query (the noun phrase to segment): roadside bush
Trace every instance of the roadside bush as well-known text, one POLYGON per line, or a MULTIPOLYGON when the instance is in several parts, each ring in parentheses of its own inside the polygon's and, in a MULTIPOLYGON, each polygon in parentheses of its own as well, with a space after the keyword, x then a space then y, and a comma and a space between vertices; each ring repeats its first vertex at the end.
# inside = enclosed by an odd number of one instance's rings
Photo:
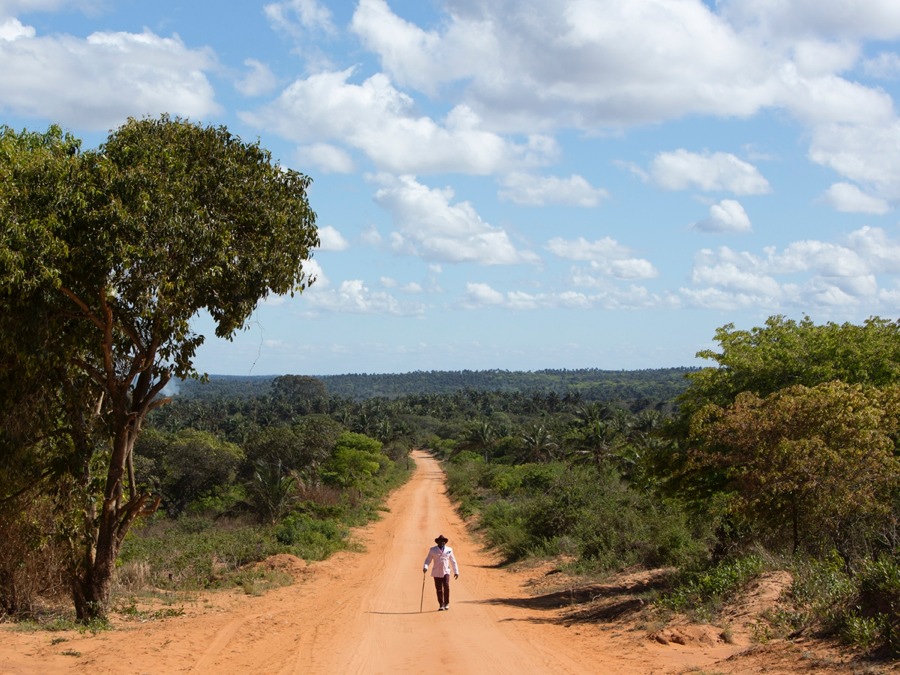
POLYGON ((202 518, 186 518, 179 521, 160 521, 132 531, 127 538, 118 560, 118 566, 142 564, 147 568, 145 579, 151 586, 164 589, 183 589, 194 590, 215 587, 222 584, 228 575, 247 563, 259 561, 277 551, 274 539, 265 536, 265 529, 236 523, 218 523, 202 518))
POLYGON ((477 487, 482 483, 484 474, 489 470, 488 466, 479 455, 467 451, 456 456, 452 461, 445 463, 446 481, 448 493, 451 497, 458 502, 458 509, 463 517, 468 517, 479 511, 481 507, 480 503, 483 492, 477 487))
POLYGON ((286 517, 275 529, 274 534, 276 540, 280 543, 290 547, 295 553, 307 560, 323 560, 333 553, 346 547, 345 542, 348 535, 348 530, 333 521, 323 520, 317 520, 305 514, 297 514, 286 517))
POLYGON ((489 545, 498 549, 509 562, 523 558, 533 552, 535 543, 530 534, 527 521, 527 506, 520 503, 515 503, 505 500, 498 500, 487 506, 481 514, 481 527, 486 533, 486 539, 489 545))
POLYGON ((66 582, 66 547, 57 539, 52 507, 45 498, 39 498, 27 504, 16 501, 8 503, 5 509, 0 510, 0 612, 13 616, 27 616, 33 614, 42 598, 62 596, 69 591, 66 582))
POLYGON ((682 574, 672 589, 657 601, 660 606, 675 611, 693 613, 707 619, 714 615, 724 601, 735 595, 754 578, 767 569, 768 565, 763 555, 752 553, 720 561, 711 567, 682 574))
POLYGON ((456 461, 449 462, 446 468, 451 495, 457 500, 464 515, 480 512, 480 525, 488 542, 499 549, 509 562, 536 555, 574 554, 578 556, 577 567, 585 571, 607 571, 637 564, 649 566, 690 564, 707 557, 710 535, 694 528, 678 502, 661 500, 649 493, 631 489, 612 468, 601 475, 591 466, 569 466, 565 462, 534 463, 512 466, 485 463, 479 456, 462 457, 462 452, 456 461))
POLYGON ((894 556, 883 556, 879 559, 866 561, 857 578, 857 588, 852 609, 846 613, 842 632, 845 638, 863 648, 871 647, 884 649, 892 655, 900 654, 900 562, 894 556))

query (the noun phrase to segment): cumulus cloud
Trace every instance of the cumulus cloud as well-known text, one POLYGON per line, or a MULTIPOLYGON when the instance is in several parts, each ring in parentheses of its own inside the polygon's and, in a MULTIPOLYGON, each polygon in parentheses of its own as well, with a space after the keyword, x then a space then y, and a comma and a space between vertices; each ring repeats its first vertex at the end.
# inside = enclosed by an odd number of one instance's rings
POLYGON ((452 82, 467 82, 466 100, 495 127, 518 131, 549 124, 587 129, 638 124, 675 118, 694 112, 734 115, 749 115, 773 100, 774 68, 762 45, 744 43, 727 23, 699 1, 621 0, 602 4, 587 0, 548 3, 537 0, 487 0, 477 3, 461 1, 448 3, 448 15, 437 30, 426 31, 396 17, 384 0, 360 0, 352 26, 366 46, 377 53, 384 69, 402 84, 424 91, 452 82))
POLYGON ((386 288, 397 289, 405 293, 412 294, 418 294, 424 291, 423 287, 419 284, 415 282, 410 282, 405 284, 401 284, 396 280, 390 277, 381 277, 380 284, 386 288))
POLYGON ((7 20, 0 29, 0 89, 3 93, 0 109, 16 115, 51 119, 66 126, 82 129, 105 130, 123 123, 128 116, 139 117, 167 112, 188 117, 202 117, 220 110, 206 73, 216 67, 216 58, 208 49, 189 49, 179 37, 164 38, 146 30, 142 33, 112 32, 96 32, 83 39, 68 35, 38 36, 33 28, 24 26, 16 20, 7 20))
POLYGON ((301 165, 309 164, 325 173, 352 173, 355 169, 355 164, 351 156, 343 149, 331 144, 323 143, 317 143, 301 146, 297 149, 296 156, 301 165))
POLYGON ((863 62, 863 72, 870 77, 890 80, 900 78, 900 55, 895 52, 883 52, 873 58, 867 59, 863 62))
POLYGON ((338 72, 324 72, 296 81, 283 91, 275 101, 255 112, 242 115, 248 122, 270 129, 289 139, 302 143, 329 140, 343 143, 364 152, 382 170, 398 173, 418 174, 450 171, 477 174, 484 174, 543 164, 556 155, 556 142, 545 136, 533 135, 521 143, 515 143, 495 133, 484 131, 479 117, 465 105, 456 106, 440 122, 418 113, 413 99, 393 86, 386 75, 376 74, 359 84, 350 83, 353 68, 338 72))
POLYGON ((699 189, 705 191, 725 191, 740 195, 754 195, 768 193, 771 189, 769 183, 754 166, 729 153, 720 152, 699 154, 680 149, 673 152, 660 153, 653 160, 650 167, 649 176, 654 183, 667 190, 699 189))
POLYGON ((342 236, 338 230, 332 226, 328 225, 319 227, 318 230, 320 241, 320 249, 324 251, 343 251, 350 247, 346 239, 342 236))
POLYGON ((463 297, 459 304, 462 308, 472 310, 498 308, 521 311, 545 309, 567 309, 578 310, 601 309, 630 309, 669 306, 671 301, 651 293, 645 287, 633 286, 625 288, 598 284, 591 292, 565 291, 542 293, 535 293, 520 291, 510 291, 502 292, 485 283, 468 283, 463 297))
POLYGON ((711 206, 708 218, 694 224, 692 228, 707 232, 722 232, 739 233, 750 232, 752 228, 751 222, 742 205, 736 200, 725 199, 711 206))
POLYGON ((815 162, 832 169, 854 183, 868 187, 869 194, 891 201, 900 200, 900 120, 895 119, 890 124, 880 125, 845 124, 830 124, 817 126, 813 130, 809 156, 815 162))
POLYGON ((592 272, 598 274, 619 279, 648 279, 656 277, 658 273, 654 266, 648 260, 633 257, 629 249, 608 237, 591 242, 579 236, 576 240, 568 240, 561 238, 554 238, 547 243, 546 248, 558 257, 575 261, 589 261, 592 272))
POLYGON ((367 314, 386 314, 398 316, 419 316, 425 309, 423 304, 419 303, 402 302, 387 292, 370 289, 361 279, 343 281, 336 287, 329 285, 321 286, 315 285, 302 295, 313 309, 336 313, 367 314))
POLYGON ((334 34, 335 30, 330 10, 317 0, 287 0, 287 1, 268 4, 264 6, 264 13, 274 28, 292 35, 301 35, 306 31, 316 30, 334 34))
POLYGON ((504 177, 501 181, 503 188, 499 193, 501 199, 528 206, 544 206, 550 204, 557 204, 587 207, 594 207, 609 196, 604 189, 591 186, 589 182, 580 175, 574 174, 567 178, 551 176, 541 176, 520 172, 515 172, 504 177))
POLYGON ((399 252, 418 256, 430 261, 459 263, 470 262, 486 265, 505 265, 536 261, 537 257, 532 252, 518 250, 505 231, 485 223, 468 201, 452 202, 454 194, 450 188, 440 189, 429 188, 409 176, 398 178, 379 176, 382 185, 375 194, 375 201, 391 214, 396 230, 391 236, 392 247, 399 252))
POLYGON ((762 255, 735 251, 725 246, 717 250, 703 249, 695 257, 691 278, 696 287, 681 289, 681 295, 688 304, 707 308, 734 309, 745 307, 772 308, 794 307, 808 312, 810 308, 864 307, 873 312, 880 301, 891 298, 891 292, 881 286, 886 282, 896 287, 897 271, 900 267, 900 241, 892 239, 880 228, 865 227, 854 232, 840 244, 811 240, 793 242, 780 251, 774 248, 767 248, 762 255))
POLYGON ((9 18, 0 22, 0 41, 10 42, 20 38, 32 38, 37 34, 33 27, 24 25, 17 19, 13 18, 9 18))
POLYGON ((239 92, 247 96, 258 96, 269 93, 274 89, 277 83, 274 75, 267 65, 255 59, 245 59, 244 64, 247 68, 247 72, 240 78, 236 81, 235 86, 239 92))
POLYGON ((792 0, 788 2, 781 0, 726 0, 721 3, 723 15, 738 27, 756 30, 759 34, 774 40, 779 38, 786 39, 817 35, 823 35, 836 40, 854 40, 864 38, 872 38, 882 40, 900 38, 900 6, 892 0, 792 0))
MULTIPOLYGON (((613 0, 601 4, 590 0, 482 0, 447 0, 445 15, 431 27, 421 27, 397 16, 385 0, 359 0, 351 25, 365 47, 378 55, 384 72, 401 86, 430 95, 451 91, 460 105, 477 117, 483 130, 524 133, 574 128, 593 133, 698 115, 746 118, 766 110, 784 111, 806 125, 817 139, 830 133, 829 125, 860 125, 868 135, 889 134, 896 117, 892 99, 885 91, 847 79, 860 65, 863 40, 891 40, 900 34, 896 0, 762 0, 726 0, 714 3, 697 0, 613 0)), ((727 154, 707 155, 705 175, 684 178, 658 177, 665 184, 758 195, 771 189, 756 169, 727 154), (707 172, 733 172, 717 182, 707 172)), ((843 134, 831 140, 833 160, 821 161, 822 149, 814 146, 810 155, 853 182, 859 182, 845 165, 862 159, 852 139, 843 134)), ((884 77, 900 72, 896 55, 887 52, 861 64, 868 75, 884 77)), ((668 153, 659 161, 684 159, 668 153)), ((678 168, 660 166, 662 174, 678 168)))
POLYGON ((861 213, 873 215, 884 215, 890 211, 890 205, 884 200, 864 193, 859 187, 846 183, 840 182, 834 184, 828 189, 823 197, 823 201, 838 211, 850 213, 861 213))

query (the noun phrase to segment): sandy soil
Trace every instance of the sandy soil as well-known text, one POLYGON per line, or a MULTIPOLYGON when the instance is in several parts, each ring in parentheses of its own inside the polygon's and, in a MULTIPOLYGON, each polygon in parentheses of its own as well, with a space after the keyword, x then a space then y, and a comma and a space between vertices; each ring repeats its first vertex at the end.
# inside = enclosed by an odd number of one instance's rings
MULTIPOLYGON (((355 533, 366 552, 343 552, 324 562, 307 565, 284 555, 270 562, 295 573, 297 583, 259 596, 230 592, 204 593, 187 600, 180 616, 141 622, 115 619, 114 630, 94 634, 13 631, 9 625, 0 630, 0 674, 108 673, 339 674, 419 673, 434 667, 445 673, 651 674, 656 673, 788 673, 883 672, 853 668, 835 652, 823 652, 813 645, 751 646, 747 629, 755 611, 747 606, 734 608, 735 629, 727 635, 715 627, 672 624, 655 628, 637 621, 633 608, 642 603, 635 593, 653 582, 650 574, 625 575, 606 585, 567 587, 556 569, 533 568, 507 571, 471 537, 446 496, 438 463, 419 451, 414 456, 419 467, 411 480, 391 497, 383 519, 355 533), (448 536, 461 566, 460 580, 452 582, 451 612, 439 612, 431 579, 423 580, 422 563, 428 548, 439 532, 448 536)), ((761 596, 779 589, 785 580, 775 579, 759 587, 761 596)))

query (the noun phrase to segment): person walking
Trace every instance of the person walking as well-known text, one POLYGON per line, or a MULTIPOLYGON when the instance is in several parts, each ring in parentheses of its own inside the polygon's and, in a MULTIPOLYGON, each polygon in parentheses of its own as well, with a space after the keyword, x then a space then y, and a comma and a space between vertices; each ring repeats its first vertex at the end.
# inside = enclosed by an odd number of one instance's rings
POLYGON ((430 548, 424 562, 423 573, 427 573, 430 563, 432 568, 432 576, 434 580, 439 606, 439 611, 448 611, 450 600, 450 579, 451 569, 455 579, 459 579, 459 569, 452 548, 446 545, 448 540, 442 533, 434 540, 437 545, 430 548))

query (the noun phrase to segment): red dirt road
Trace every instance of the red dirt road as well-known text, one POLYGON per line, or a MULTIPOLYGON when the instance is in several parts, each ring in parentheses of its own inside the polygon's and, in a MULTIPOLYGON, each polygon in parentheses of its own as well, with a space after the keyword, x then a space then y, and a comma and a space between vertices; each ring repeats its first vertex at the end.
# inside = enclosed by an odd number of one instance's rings
POLYGON ((593 623, 567 624, 557 620, 559 609, 528 601, 525 573, 512 573, 496 567, 496 560, 471 538, 445 495, 444 477, 435 459, 416 451, 417 471, 408 483, 391 496, 383 519, 355 533, 366 549, 363 553, 343 552, 324 562, 308 565, 295 584, 256 597, 232 593, 203 593, 187 605, 182 616, 145 622, 116 621, 114 630, 93 634, 12 631, 8 626, 0 630, 0 674, 115 673, 319 674, 323 675, 420 673, 435 667, 444 673, 517 674, 676 673, 709 666, 742 649, 737 645, 662 645, 623 625, 593 623), (438 533, 446 534, 460 564, 460 579, 452 583, 451 612, 438 612, 432 580, 425 579, 423 613, 419 611, 423 584, 422 561, 438 533))

